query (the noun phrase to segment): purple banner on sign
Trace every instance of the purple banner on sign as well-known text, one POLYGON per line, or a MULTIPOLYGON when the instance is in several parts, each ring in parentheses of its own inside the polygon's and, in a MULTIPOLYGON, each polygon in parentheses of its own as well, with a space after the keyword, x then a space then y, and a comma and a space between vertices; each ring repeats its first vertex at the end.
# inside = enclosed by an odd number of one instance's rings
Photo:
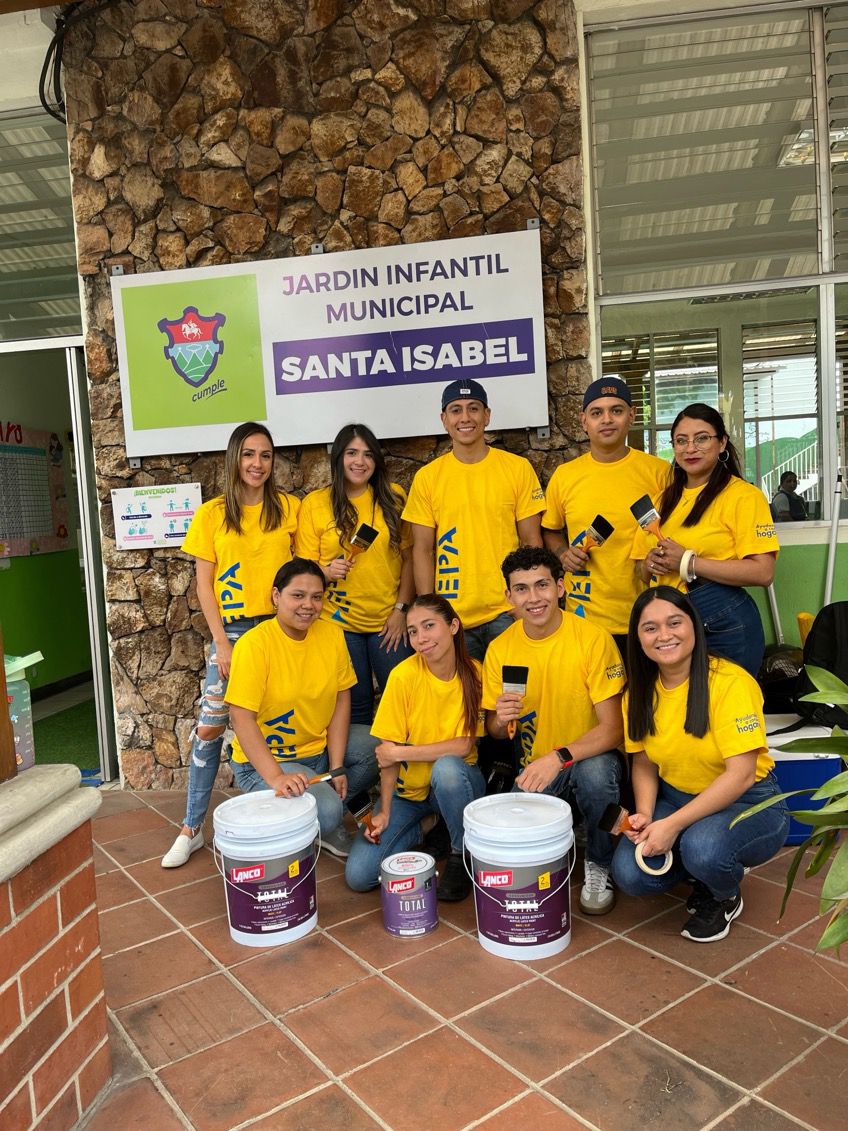
POLYGON ((273 343, 276 394, 324 392, 331 388, 352 390, 433 382, 442 384, 460 378, 508 376, 534 373, 535 367, 532 320, 528 318, 502 321, 273 343))

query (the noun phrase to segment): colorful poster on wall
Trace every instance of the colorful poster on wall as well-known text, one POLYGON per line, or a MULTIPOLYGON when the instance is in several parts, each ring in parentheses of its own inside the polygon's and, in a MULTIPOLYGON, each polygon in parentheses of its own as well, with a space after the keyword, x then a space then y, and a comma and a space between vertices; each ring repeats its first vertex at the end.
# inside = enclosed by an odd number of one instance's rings
POLYGON ((116 546, 120 550, 159 547, 180 548, 191 521, 201 502, 201 487, 199 483, 189 483, 118 489, 111 490, 116 546))
POLYGON ((234 426, 250 418, 267 424, 278 446, 331 442, 341 425, 362 419, 382 438, 427 435, 439 431, 440 388, 452 380, 474 378, 487 385, 494 428, 548 425, 547 386, 539 232, 533 230, 489 236, 112 278, 127 454, 133 456, 223 449, 234 426))
POLYGON ((57 433, 24 427, 21 423, 0 420, 0 557, 23 556, 67 550, 70 544, 64 462, 64 448, 57 433))

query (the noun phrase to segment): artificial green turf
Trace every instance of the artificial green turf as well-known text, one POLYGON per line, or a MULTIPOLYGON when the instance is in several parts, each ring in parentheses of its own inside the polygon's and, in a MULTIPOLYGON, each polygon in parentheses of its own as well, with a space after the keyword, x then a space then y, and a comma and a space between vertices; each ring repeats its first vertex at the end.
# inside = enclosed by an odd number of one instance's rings
POLYGON ((82 769, 96 769, 100 766, 94 700, 92 699, 45 718, 34 725, 35 764, 73 764, 82 769))

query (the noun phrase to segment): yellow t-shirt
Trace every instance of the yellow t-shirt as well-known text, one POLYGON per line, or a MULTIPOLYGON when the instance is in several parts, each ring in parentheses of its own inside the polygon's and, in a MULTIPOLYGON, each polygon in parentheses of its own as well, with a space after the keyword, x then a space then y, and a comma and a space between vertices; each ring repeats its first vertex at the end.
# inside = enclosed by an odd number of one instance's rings
MULTIPOLYGON (((630 753, 643 750, 649 759, 657 765, 660 777, 674 788, 690 794, 699 794, 723 772, 725 759, 751 751, 757 751, 756 780, 761 781, 775 764, 768 751, 763 712, 763 696, 757 683, 744 669, 723 658, 711 657, 709 680, 709 729, 701 740, 684 731, 689 681, 669 691, 657 680, 654 719, 656 733, 634 743, 626 733, 625 746, 630 753)), ((627 693, 624 703, 625 730, 627 715, 627 693)))
POLYGON ((489 645, 484 662, 483 707, 492 711, 503 689, 502 668, 504 664, 525 666, 529 669, 527 687, 518 724, 523 766, 556 748, 568 744, 583 735, 598 723, 594 705, 620 693, 625 685, 624 669, 619 651, 611 635, 588 620, 565 612, 556 631, 544 639, 534 640, 527 636, 522 622, 516 622, 489 645))
MULTIPOLYGON (((295 640, 287 635, 274 618, 253 627, 235 643, 225 698, 227 703, 256 712, 256 721, 271 752, 278 761, 289 761, 319 754, 326 748, 327 728, 335 709, 338 693, 353 686, 356 680, 341 630, 320 620, 311 626, 304 640, 295 640)), ((236 738, 233 742, 233 761, 243 763, 249 761, 236 738)))
MULTIPOLYGON (((467 735, 461 684, 458 674, 449 681, 444 681, 433 675, 422 658, 416 654, 401 662, 390 674, 373 722, 371 733, 382 740, 411 745, 424 745, 467 735)), ((396 792, 398 796, 413 800, 426 800, 429 793, 433 762, 411 761, 400 763, 396 792)), ((477 763, 476 743, 464 760, 469 766, 477 763)), ((482 708, 478 720, 477 736, 485 734, 482 708)), ((473 660, 479 675, 481 666, 473 660)))
POLYGON ((199 506, 181 547, 184 552, 213 564, 215 568, 213 587, 222 621, 224 625, 243 618, 270 614, 274 611, 271 596, 272 583, 279 567, 290 560, 300 501, 297 497, 280 492, 283 514, 282 522, 276 530, 268 531, 261 526, 262 503, 241 508, 242 534, 224 528, 224 496, 217 497, 199 506))
MULTIPOLYGON (((392 549, 388 528, 381 508, 375 505, 372 491, 369 487, 365 493, 352 500, 357 514, 357 524, 364 522, 379 531, 378 536, 368 549, 355 557, 353 567, 345 579, 333 582, 328 586, 322 617, 333 621, 346 630, 361 633, 373 633, 381 630, 397 599, 402 563, 400 553, 392 549)), ((334 559, 350 553, 350 546, 341 544, 333 516, 330 487, 307 494, 301 506, 295 542, 297 554, 326 566, 334 559)), ((411 532, 407 523, 401 523, 401 549, 409 549, 412 543, 411 532)), ((398 484, 392 484, 401 511, 406 501, 406 494, 398 484)))
POLYGON ((505 587, 500 567, 505 556, 519 545, 516 522, 544 511, 544 495, 535 472, 526 458, 494 448, 488 448, 485 458, 477 463, 464 464, 449 452, 421 468, 415 475, 403 516, 409 522, 434 529, 436 533, 435 591, 450 601, 467 629, 492 620, 510 607, 504 595, 505 587))
MULTIPOLYGON (((740 560, 749 555, 770 552, 779 553, 779 544, 768 502, 760 489, 735 476, 707 509, 696 526, 686 527, 682 524, 703 487, 684 489, 681 499, 670 516, 661 523, 663 535, 696 552, 696 556, 719 561, 740 560)), ((637 528, 632 556, 643 560, 655 542, 654 536, 637 528)), ((652 578, 651 585, 665 584, 686 592, 686 586, 677 573, 652 578)))
POLYGON ((669 465, 656 457, 636 449, 628 449, 624 458, 612 463, 600 463, 588 453, 557 468, 546 489, 546 509, 542 519, 543 528, 558 531, 567 528, 568 542, 582 544, 587 527, 599 513, 611 523, 614 532, 603 545, 590 551, 587 569, 565 575, 566 607, 579 616, 584 616, 611 633, 626 633, 633 602, 644 587, 631 561, 633 519, 629 506, 645 493, 655 499, 665 487, 670 475, 669 465))

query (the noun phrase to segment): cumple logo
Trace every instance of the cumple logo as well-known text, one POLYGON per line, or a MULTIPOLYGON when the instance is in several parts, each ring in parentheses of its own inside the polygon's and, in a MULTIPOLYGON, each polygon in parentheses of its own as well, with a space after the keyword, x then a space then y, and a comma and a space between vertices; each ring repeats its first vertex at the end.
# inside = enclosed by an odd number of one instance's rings
POLYGON ((208 316, 201 315, 196 307, 187 306, 179 318, 171 321, 163 317, 157 324, 158 330, 167 336, 168 344, 163 347, 164 354, 180 377, 192 387, 199 388, 208 380, 224 350, 224 343, 217 337, 226 320, 226 315, 219 313, 208 316))

